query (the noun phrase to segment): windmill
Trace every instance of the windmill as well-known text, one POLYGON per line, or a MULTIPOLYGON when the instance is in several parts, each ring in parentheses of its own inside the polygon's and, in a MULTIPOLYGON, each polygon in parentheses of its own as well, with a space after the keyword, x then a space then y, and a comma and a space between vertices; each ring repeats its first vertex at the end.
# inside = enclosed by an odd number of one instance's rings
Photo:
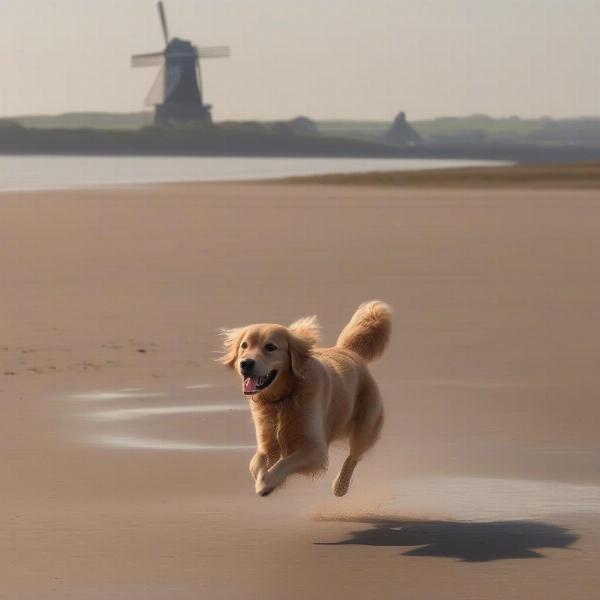
POLYGON ((189 41, 176 38, 169 39, 167 24, 163 3, 159 0, 158 9, 166 46, 162 52, 133 55, 130 64, 135 67, 162 66, 145 100, 146 105, 155 107, 155 124, 173 121, 211 121, 211 106, 203 102, 199 59, 229 57, 229 47, 196 47, 189 41))

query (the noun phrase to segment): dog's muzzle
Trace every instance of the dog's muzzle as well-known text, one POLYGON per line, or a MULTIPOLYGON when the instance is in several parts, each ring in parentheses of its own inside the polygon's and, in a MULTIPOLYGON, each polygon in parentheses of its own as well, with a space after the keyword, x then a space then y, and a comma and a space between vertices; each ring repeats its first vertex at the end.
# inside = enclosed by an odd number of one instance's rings
POLYGON ((244 376, 244 380, 243 384, 244 394, 248 394, 252 395, 265 389, 273 382, 277 375, 277 370, 273 370, 263 376, 259 377, 250 377, 244 376))

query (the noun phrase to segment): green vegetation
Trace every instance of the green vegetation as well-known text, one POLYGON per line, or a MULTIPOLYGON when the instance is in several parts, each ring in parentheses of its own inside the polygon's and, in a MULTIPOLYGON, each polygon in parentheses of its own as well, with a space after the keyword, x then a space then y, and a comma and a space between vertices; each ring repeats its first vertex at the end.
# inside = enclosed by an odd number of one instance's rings
POLYGON ((557 165, 541 165, 455 168, 418 171, 373 172, 369 173, 341 174, 287 178, 285 182, 297 184, 321 184, 359 186, 379 186, 444 188, 453 187, 457 188, 508 187, 543 188, 600 188, 600 162, 557 165))
POLYGON ((318 130, 323 135, 327 135, 339 137, 345 137, 370 140, 382 138, 390 127, 391 122, 381 121, 362 121, 340 120, 332 120, 328 121, 317 121, 318 130))
POLYGON ((526 136, 539 129, 552 119, 522 119, 517 116, 502 118, 495 118, 482 114, 476 114, 465 117, 443 117, 432 120, 414 122, 413 126, 425 137, 452 135, 465 131, 481 131, 488 135, 497 136, 526 136))

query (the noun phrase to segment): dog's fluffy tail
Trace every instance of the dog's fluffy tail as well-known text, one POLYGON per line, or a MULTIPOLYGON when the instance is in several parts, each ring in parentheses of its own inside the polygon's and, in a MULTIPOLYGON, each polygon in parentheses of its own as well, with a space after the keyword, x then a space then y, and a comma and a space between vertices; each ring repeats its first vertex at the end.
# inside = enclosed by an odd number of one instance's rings
POLYGON ((342 331, 337 341, 338 346, 354 351, 367 361, 371 361, 379 357, 385 349, 391 333, 391 310, 388 305, 380 301, 375 300, 361 304, 349 322, 342 331))

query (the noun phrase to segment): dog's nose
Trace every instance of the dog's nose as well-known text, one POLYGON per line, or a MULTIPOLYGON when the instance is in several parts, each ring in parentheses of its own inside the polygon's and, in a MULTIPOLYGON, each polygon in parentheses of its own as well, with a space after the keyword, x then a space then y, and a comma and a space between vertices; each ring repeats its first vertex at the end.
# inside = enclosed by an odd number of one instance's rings
POLYGON ((252 370, 255 365, 255 360, 248 358, 241 360, 240 365, 241 371, 245 374, 247 374, 252 370))

